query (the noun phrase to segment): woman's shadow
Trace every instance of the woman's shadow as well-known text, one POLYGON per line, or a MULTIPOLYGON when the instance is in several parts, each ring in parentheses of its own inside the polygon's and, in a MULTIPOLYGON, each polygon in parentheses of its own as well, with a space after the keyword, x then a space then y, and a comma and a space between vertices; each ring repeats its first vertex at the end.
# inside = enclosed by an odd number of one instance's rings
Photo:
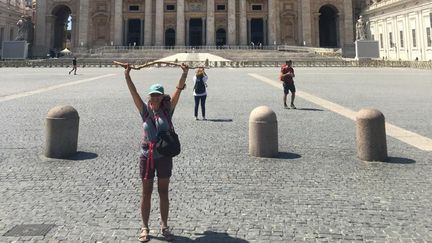
MULTIPOLYGON (((191 243, 199 242, 210 243, 222 242, 225 243, 249 243, 246 240, 234 237, 229 236, 228 234, 223 232, 206 231, 203 233, 196 233, 195 235, 199 236, 199 237, 195 239, 191 239, 187 237, 181 236, 176 235, 174 240, 172 242, 191 243)), ((164 241, 164 237, 151 237, 159 240, 164 241)))

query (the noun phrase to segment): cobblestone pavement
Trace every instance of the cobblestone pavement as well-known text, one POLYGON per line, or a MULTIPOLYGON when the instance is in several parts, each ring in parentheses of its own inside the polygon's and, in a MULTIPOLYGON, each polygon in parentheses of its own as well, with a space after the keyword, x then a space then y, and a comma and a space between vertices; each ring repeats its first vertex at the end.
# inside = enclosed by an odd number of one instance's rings
MULTIPOLYGON (((247 75, 252 72, 277 81, 278 68, 246 69, 227 69, 209 69, 209 94, 207 102, 207 121, 194 121, 193 116, 193 101, 191 87, 192 71, 174 116, 174 123, 181 139, 183 151, 175 160, 170 193, 171 207, 169 221, 178 242, 432 242, 432 157, 430 152, 420 150, 391 137, 387 137, 390 162, 367 163, 356 159, 355 125, 353 121, 300 98, 296 100, 297 110, 284 110, 282 104, 282 91, 247 75), (278 119, 280 157, 271 159, 257 158, 248 155, 248 120, 250 112, 259 105, 267 105, 275 111, 278 119)), ((140 121, 119 68, 78 69, 79 76, 67 75, 68 69, 4 69, 0 73, 0 242, 136 242, 140 226, 140 182, 138 172, 138 145, 140 137, 140 121), (68 160, 47 159, 43 155, 45 136, 45 117, 49 109, 60 104, 68 104, 76 108, 80 115, 79 154, 68 160), (44 236, 3 236, 15 226, 24 224, 49 224, 56 225, 44 236), (100 76, 107 74, 116 75, 52 89, 46 88, 100 76), (1 101, 3 97, 32 90, 42 91, 32 95, 1 101)), ((427 137, 432 138, 432 115, 431 108, 432 72, 423 70, 343 68, 298 68, 296 80, 297 88, 354 110, 364 107, 375 107, 382 111, 388 122, 427 137)), ((132 76, 143 97, 148 86, 156 81, 163 84, 172 92, 181 73, 179 68, 153 68, 142 71, 133 71, 132 76)), ((158 230, 159 216, 157 192, 155 187, 151 215, 151 242, 163 242, 158 230)))

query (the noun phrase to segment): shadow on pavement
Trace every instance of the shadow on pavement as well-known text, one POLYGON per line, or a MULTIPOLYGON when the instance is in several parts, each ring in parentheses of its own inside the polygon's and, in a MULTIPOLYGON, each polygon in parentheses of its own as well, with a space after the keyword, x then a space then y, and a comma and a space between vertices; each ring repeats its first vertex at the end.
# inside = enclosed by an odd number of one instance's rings
POLYGON ((385 163, 402 164, 409 164, 416 163, 416 161, 411 159, 398 157, 388 157, 387 161, 385 161, 385 163))
MULTIPOLYGON (((231 122, 234 120, 230 119, 208 119, 205 121, 218 122, 231 122)), ((201 120, 204 121, 206 120, 201 120)))
MULTIPOLYGON (((216 232, 212 231, 205 231, 204 233, 200 234, 194 234, 198 236, 200 236, 194 240, 186 237, 176 235, 174 241, 171 242, 188 243, 193 243, 197 242, 202 243, 200 242, 207 243, 217 243, 221 242, 226 243, 248 243, 248 241, 242 239, 229 236, 227 233, 216 232)), ((166 242, 163 237, 152 237, 150 238, 155 239, 166 242)))
POLYGON ((323 111, 325 110, 314 108, 297 108, 297 110, 313 111, 323 111))
POLYGON ((279 156, 275 158, 278 159, 296 159, 301 158, 301 155, 293 153, 283 152, 279 152, 278 155, 279 156))
POLYGON ((67 158, 66 160, 74 160, 78 161, 79 160, 88 160, 93 159, 98 157, 98 155, 94 153, 89 152, 85 152, 79 151, 77 153, 72 156, 67 158))

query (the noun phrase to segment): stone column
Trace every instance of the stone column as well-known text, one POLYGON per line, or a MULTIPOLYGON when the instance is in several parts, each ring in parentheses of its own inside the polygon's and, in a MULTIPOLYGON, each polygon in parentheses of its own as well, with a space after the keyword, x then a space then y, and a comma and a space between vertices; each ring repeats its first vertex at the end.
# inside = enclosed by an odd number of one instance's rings
POLYGON ((147 46, 151 46, 152 44, 152 33, 153 35, 152 28, 152 1, 154 0, 145 0, 145 11, 144 30, 144 45, 147 46))
POLYGON ((311 46, 312 44, 312 39, 311 20, 311 0, 303 0, 301 1, 302 9, 301 13, 302 31, 302 37, 303 43, 300 44, 306 44, 306 46, 311 46))
POLYGON ((189 34, 189 28, 190 20, 189 16, 186 20, 186 27, 185 25, 186 33, 186 45, 190 45, 189 34))
POLYGON ((35 34, 34 55, 37 56, 41 56, 45 57, 48 52, 48 48, 46 45, 47 42, 46 37, 46 31, 47 33, 46 24, 46 1, 38 1, 36 2, 37 6, 37 10, 36 15, 37 15, 35 29, 35 34))
POLYGON ((146 35, 145 32, 145 28, 144 26, 145 22, 144 24, 144 19, 139 20, 141 21, 141 29, 140 44, 138 45, 143 46, 144 44, 144 39, 146 35))
POLYGON ((227 44, 230 45, 235 45, 237 44, 236 35, 236 1, 238 0, 228 0, 228 33, 227 40, 228 38, 227 44))
POLYGON ((123 29, 122 31, 123 19, 123 0, 115 0, 114 13, 114 28, 113 39, 114 45, 122 45, 123 29))
POLYGON ((54 37, 55 29, 55 16, 53 15, 47 15, 45 16, 46 20, 46 28, 47 32, 45 34, 45 42, 44 44, 47 48, 48 46, 48 52, 51 47, 52 49, 54 45, 54 41, 55 35, 54 37))
POLYGON ((177 14, 176 33, 176 45, 179 46, 185 46, 185 20, 184 11, 185 9, 184 0, 177 0, 177 14))
POLYGON ((266 44, 271 45, 273 45, 275 40, 276 40, 276 19, 277 15, 275 11, 276 7, 275 4, 275 0, 268 0, 268 21, 267 19, 268 27, 268 43, 266 44))
POLYGON ((206 45, 211 46, 212 46, 216 45, 215 40, 215 21, 214 14, 215 10, 214 5, 214 0, 207 0, 207 23, 206 45))
POLYGON ((341 38, 343 38, 343 44, 350 45, 352 45, 354 41, 353 22, 353 17, 352 12, 353 10, 352 5, 352 1, 345 1, 344 8, 344 23, 345 35, 341 38))
POLYGON ((80 14, 79 21, 79 27, 78 25, 79 31, 79 39, 78 43, 81 48, 81 46, 87 48, 88 48, 88 27, 90 19, 89 16, 89 0, 80 0, 79 10, 80 14))
MULTIPOLYGON (((273 42, 270 42, 270 30, 269 30, 271 23, 269 23, 269 19, 265 17, 263 19, 263 31, 264 33, 263 38, 263 42, 260 44, 264 45, 268 44, 269 45, 273 45, 273 42)), ((258 44, 260 43, 256 43, 254 44, 258 44)), ((258 49, 258 46, 257 47, 258 49)))
POLYGON ((128 21, 127 19, 123 19, 123 21, 122 21, 124 29, 123 34, 123 41, 124 45, 128 46, 129 44, 127 36, 128 30, 129 32, 128 27, 128 21))
POLYGON ((247 45, 247 20, 246 16, 247 6, 246 0, 240 0, 240 5, 239 9, 240 13, 240 22, 239 26, 240 30, 240 45, 247 45))
POLYGON ((342 22, 344 18, 344 14, 339 12, 340 13, 336 13, 336 23, 341 23, 343 24, 341 24, 337 25, 336 38, 337 46, 343 48, 344 46, 345 28, 344 24, 343 23, 342 22))
POLYGON ((77 40, 78 40, 77 36, 76 36, 78 32, 77 32, 75 27, 76 25, 76 16, 75 14, 72 14, 70 15, 71 19, 71 25, 73 26, 71 34, 71 48, 73 48, 78 47, 77 40))
POLYGON ((207 25, 206 18, 204 17, 202 17, 202 24, 203 22, 202 29, 202 36, 201 45, 206 45, 206 41, 207 37, 206 39, 207 35, 206 37, 207 31, 206 33, 207 25))
POLYGON ((164 13, 164 0, 157 0, 156 3, 156 15, 155 34, 155 46, 160 46, 164 45, 163 40, 163 33, 164 13))
POLYGON ((319 29, 319 21, 321 13, 317 12, 312 14, 313 16, 313 27, 314 25, 313 31, 312 42, 311 46, 315 46, 319 47, 320 46, 319 29))

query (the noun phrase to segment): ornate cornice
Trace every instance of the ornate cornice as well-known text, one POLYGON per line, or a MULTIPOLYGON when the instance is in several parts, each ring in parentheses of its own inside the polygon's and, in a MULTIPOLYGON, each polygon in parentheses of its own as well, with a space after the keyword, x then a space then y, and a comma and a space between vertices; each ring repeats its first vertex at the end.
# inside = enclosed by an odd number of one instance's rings
POLYGON ((367 7, 364 12, 365 15, 373 15, 377 13, 383 13, 384 11, 405 9, 408 7, 410 7, 423 4, 423 3, 427 3, 429 1, 421 0, 410 1, 404 0, 384 0, 378 1, 374 0, 372 4, 367 7))

